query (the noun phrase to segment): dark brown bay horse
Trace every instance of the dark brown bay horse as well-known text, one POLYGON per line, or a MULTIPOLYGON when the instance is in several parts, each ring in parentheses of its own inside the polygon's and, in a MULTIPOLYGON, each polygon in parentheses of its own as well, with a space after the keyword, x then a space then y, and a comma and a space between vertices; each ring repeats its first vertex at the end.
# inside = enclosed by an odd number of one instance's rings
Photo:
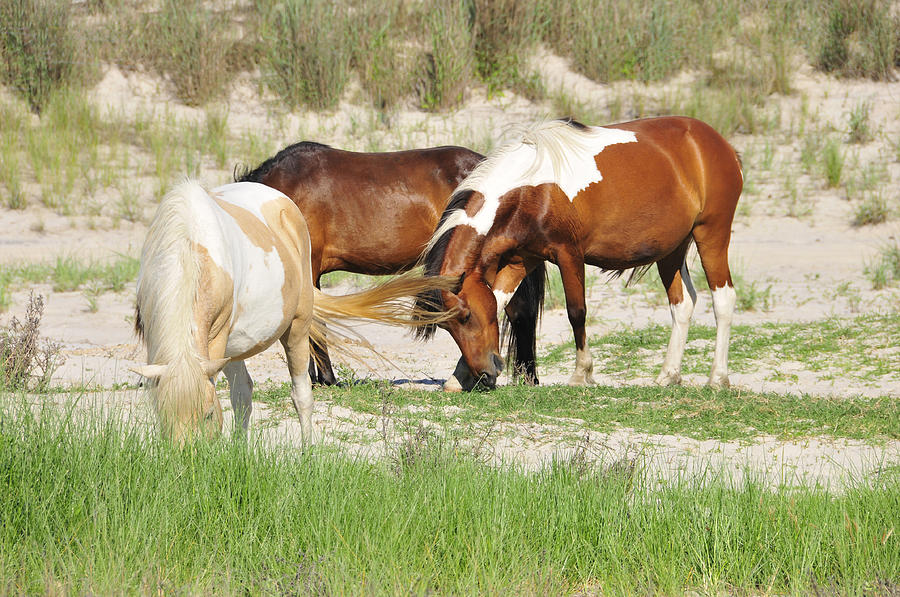
MULTIPOLYGON (((261 183, 285 193, 301 210, 309 225, 313 282, 318 289, 322 274, 338 270, 372 275, 395 274, 413 267, 421 256, 454 189, 483 159, 482 155, 464 148, 451 146, 383 153, 361 153, 346 151, 311 142, 302 142, 288 146, 253 170, 235 173, 235 180, 261 183)), ((523 283, 508 312, 514 323, 513 330, 525 330, 513 336, 513 348, 517 355, 517 366, 534 378, 533 331, 538 309, 535 297, 543 294, 543 271, 537 271, 523 283)), ((325 345, 313 344, 319 363, 318 372, 310 360, 310 371, 315 383, 334 384, 335 378, 325 345)), ((464 368, 458 367, 457 375, 464 377, 464 368)))
MULTIPOLYGON (((576 359, 570 385, 593 384, 591 355, 585 343, 585 263, 614 272, 656 264, 668 297, 673 325, 666 356, 657 382, 664 385, 679 383, 682 358, 696 295, 685 260, 690 243, 695 242, 711 291, 717 330, 714 359, 708 384, 717 387, 728 386, 727 359, 732 318, 736 297, 727 259, 733 215, 744 184, 739 156, 727 141, 707 124, 687 117, 664 117, 593 128, 565 119, 544 123, 524 133, 519 140, 492 153, 457 188, 426 251, 426 274, 463 277, 455 292, 442 291, 427 298, 458 314, 443 325, 459 345, 468 368, 488 386, 494 385, 502 365, 499 353, 497 312, 517 282, 545 260, 558 264, 563 283, 568 315, 575 337, 576 359)), ((421 332, 426 337, 434 332, 433 326, 421 332)))

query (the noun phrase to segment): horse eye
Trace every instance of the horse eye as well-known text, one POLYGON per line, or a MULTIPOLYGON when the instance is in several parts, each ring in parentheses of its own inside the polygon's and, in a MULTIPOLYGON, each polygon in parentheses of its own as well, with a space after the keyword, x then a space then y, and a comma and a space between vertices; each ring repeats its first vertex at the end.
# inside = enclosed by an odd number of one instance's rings
POLYGON ((470 310, 466 310, 465 314, 461 317, 461 323, 466 324, 470 320, 471 316, 471 312, 470 310))

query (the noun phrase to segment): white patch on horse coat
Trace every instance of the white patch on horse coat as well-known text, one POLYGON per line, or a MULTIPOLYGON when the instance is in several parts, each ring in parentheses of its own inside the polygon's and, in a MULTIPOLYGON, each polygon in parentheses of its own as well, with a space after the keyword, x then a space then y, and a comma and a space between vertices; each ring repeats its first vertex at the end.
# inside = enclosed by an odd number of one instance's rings
MULTIPOLYGON (((285 267, 274 247, 267 251, 258 246, 248 238, 236 220, 209 196, 204 202, 192 204, 196 225, 194 229, 203 231, 204 238, 194 240, 205 248, 214 262, 232 278, 234 284, 232 326, 227 342, 225 357, 239 356, 276 336, 284 323, 283 299, 281 290, 285 281, 285 267)), ((209 193, 217 199, 243 209, 258 219, 264 226, 269 227, 260 209, 264 203, 285 197, 282 193, 258 183, 232 183, 214 189, 209 193)))
POLYGON ((510 191, 523 186, 537 186, 550 183, 556 183, 571 202, 584 189, 603 178, 596 165, 595 156, 611 145, 637 142, 635 132, 611 128, 589 127, 583 130, 561 121, 552 121, 541 125, 525 134, 520 141, 500 149, 482 163, 455 190, 472 190, 483 194, 484 203, 477 213, 471 217, 461 210, 448 218, 444 230, 462 224, 472 226, 480 236, 486 234, 493 224, 501 198, 510 191))

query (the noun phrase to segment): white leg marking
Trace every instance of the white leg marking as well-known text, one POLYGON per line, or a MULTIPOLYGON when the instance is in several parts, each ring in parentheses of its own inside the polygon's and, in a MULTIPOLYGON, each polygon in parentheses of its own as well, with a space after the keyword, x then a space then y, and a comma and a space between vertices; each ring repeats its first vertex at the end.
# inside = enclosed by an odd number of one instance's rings
POLYGON ((443 386, 443 391, 452 392, 458 392, 471 390, 475 386, 476 382, 462 356, 459 360, 453 373, 445 382, 443 386))
POLYGON ((314 404, 311 381, 307 370, 304 370, 299 374, 292 376, 292 388, 291 397, 300 420, 302 437, 303 444, 310 444, 315 443, 316 439, 313 434, 312 419, 314 404))
POLYGON ((574 386, 594 385, 595 382, 592 376, 593 366, 592 357, 588 347, 586 345, 583 350, 576 350, 575 370, 569 380, 567 385, 574 386))
POLYGON ((709 385, 715 387, 729 387, 728 370, 728 357, 730 333, 736 301, 736 294, 734 288, 726 284, 724 287, 712 289, 712 295, 713 305, 717 328, 714 358, 709 381, 709 385))
POLYGON ((680 271, 681 279, 683 300, 677 304, 670 303, 670 312, 672 320, 672 330, 665 359, 660 372, 656 380, 657 384, 665 386, 679 384, 681 380, 681 368, 690 322, 696 303, 696 291, 693 285, 687 266, 683 265, 680 271))
POLYGON ((239 430, 246 432, 249 424, 252 410, 252 391, 253 383, 246 368, 244 361, 236 361, 226 364, 223 370, 230 387, 230 398, 234 415, 235 432, 239 430))

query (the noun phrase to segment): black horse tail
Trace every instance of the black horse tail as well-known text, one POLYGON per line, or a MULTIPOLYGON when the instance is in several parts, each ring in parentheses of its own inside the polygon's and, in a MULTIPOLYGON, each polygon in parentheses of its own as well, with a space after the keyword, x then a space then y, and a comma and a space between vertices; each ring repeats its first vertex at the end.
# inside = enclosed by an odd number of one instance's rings
POLYGON ((537 385, 538 381, 536 369, 536 332, 538 323, 543 311, 546 279, 546 265, 543 261, 527 275, 519 286, 510 302, 510 307, 505 314, 502 329, 502 337, 507 345, 507 364, 513 376, 522 376, 526 384, 537 385))

